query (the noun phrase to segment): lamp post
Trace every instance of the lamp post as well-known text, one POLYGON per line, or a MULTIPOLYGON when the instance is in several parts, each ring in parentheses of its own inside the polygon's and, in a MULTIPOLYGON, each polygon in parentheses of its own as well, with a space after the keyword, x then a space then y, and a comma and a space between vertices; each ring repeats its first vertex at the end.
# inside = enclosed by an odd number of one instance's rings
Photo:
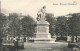
MULTIPOLYGON (((68 35, 70 35, 69 32, 69 18, 72 17, 71 14, 69 14, 64 17, 67 17, 67 24, 66 22, 67 28, 67 40, 68 42, 69 37, 68 39, 69 36, 68 35)), ((70 40, 70 42, 71 42, 71 41, 70 40)), ((69 43, 68 44, 69 46, 69 43)))
POLYGON ((0 14, 1 12, 1 0, 0 1, 0 14))

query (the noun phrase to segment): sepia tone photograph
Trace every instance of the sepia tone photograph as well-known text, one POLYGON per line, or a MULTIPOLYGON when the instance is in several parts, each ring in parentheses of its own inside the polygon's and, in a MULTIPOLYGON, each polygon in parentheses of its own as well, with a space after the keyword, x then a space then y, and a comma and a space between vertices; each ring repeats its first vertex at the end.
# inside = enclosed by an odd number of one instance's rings
POLYGON ((0 0, 0 51, 80 51, 80 0, 0 0))

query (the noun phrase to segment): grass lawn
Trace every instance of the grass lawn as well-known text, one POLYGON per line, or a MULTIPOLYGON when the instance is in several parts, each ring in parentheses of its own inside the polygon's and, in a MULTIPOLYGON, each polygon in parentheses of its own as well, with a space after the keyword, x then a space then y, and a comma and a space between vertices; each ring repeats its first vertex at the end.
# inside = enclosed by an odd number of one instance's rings
POLYGON ((47 44, 34 43, 25 43, 25 49, 23 50, 18 50, 21 51, 72 51, 72 49, 68 48, 67 49, 67 44, 65 43, 59 43, 47 44))

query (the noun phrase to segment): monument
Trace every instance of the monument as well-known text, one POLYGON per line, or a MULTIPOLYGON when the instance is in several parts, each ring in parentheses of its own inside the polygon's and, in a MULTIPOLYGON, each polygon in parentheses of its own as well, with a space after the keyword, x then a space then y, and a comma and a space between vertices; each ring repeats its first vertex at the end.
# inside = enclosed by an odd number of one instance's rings
POLYGON ((38 10, 37 16, 37 20, 35 30, 35 32, 33 37, 34 38, 29 40, 32 41, 35 43, 51 43, 52 41, 51 42, 52 38, 51 40, 51 34, 49 32, 49 24, 46 20, 46 16, 45 18, 46 14, 46 6, 43 6, 39 12, 38 10))

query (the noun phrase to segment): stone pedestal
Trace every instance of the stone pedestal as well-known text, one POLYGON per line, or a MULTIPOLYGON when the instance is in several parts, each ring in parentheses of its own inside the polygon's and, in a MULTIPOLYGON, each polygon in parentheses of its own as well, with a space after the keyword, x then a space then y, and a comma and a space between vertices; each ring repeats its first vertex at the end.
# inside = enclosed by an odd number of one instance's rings
POLYGON ((36 24, 38 25, 35 27, 35 31, 36 31, 34 34, 33 39, 30 39, 30 41, 33 41, 35 43, 51 43, 52 42, 51 35, 49 32, 49 23, 48 22, 44 20, 40 20, 39 22, 38 20, 36 24))

